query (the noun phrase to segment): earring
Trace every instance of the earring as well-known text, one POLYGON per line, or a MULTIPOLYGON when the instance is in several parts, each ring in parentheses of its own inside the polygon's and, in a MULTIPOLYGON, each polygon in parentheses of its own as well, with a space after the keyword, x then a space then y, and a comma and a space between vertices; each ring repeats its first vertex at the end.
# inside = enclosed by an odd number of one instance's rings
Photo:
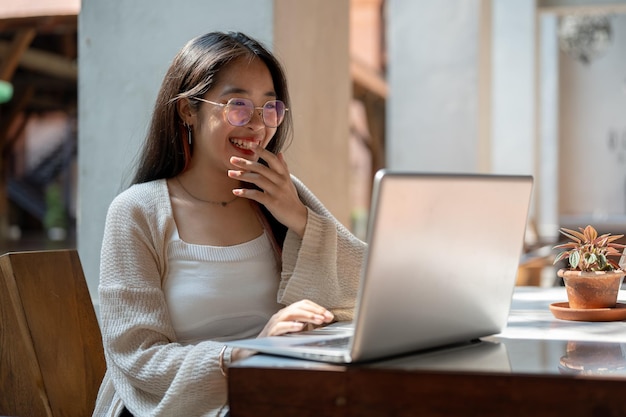
POLYGON ((190 146, 192 142, 192 130, 190 125, 186 124, 185 125, 187 129, 188 135, 188 142, 190 146))

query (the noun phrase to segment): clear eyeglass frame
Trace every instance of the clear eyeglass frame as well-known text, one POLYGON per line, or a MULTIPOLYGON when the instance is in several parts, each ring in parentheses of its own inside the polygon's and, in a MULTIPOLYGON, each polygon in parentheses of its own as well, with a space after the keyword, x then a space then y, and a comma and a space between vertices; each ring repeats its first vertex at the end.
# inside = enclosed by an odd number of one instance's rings
POLYGON ((253 116, 254 110, 260 110, 264 124, 268 127, 273 128, 277 128, 284 120, 284 116, 289 110, 281 100, 269 100, 261 107, 255 106, 251 100, 244 98, 230 98, 227 103, 221 103, 208 100, 201 98, 193 98, 196 100, 222 107, 226 110, 227 121, 233 126, 240 127, 244 126, 249 123, 253 116))

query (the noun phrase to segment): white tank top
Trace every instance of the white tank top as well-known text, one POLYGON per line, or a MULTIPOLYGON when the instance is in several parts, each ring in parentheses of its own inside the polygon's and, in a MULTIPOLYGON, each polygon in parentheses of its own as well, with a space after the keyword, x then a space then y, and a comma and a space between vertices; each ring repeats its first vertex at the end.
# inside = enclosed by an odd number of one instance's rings
POLYGON ((164 293, 175 332, 180 343, 193 343, 203 340, 223 341, 254 337, 260 332, 273 314, 283 307, 276 302, 280 275, 270 241, 266 233, 248 242, 232 246, 222 247, 189 244, 181 240, 176 230, 168 246, 169 271, 164 282, 164 293))

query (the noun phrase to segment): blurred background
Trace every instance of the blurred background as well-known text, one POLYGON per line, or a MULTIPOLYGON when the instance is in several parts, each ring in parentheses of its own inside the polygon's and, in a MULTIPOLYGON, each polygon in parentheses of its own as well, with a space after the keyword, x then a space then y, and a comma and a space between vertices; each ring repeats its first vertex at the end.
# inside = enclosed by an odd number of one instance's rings
POLYGON ((0 142, 2 149, 0 184, 0 251, 77 247, 94 300, 97 287, 100 243, 109 201, 129 184, 134 158, 143 140, 156 93, 172 58, 188 39, 212 30, 241 30, 265 42, 286 66, 292 97, 296 136, 286 154, 291 170, 315 192, 337 218, 362 238, 365 234, 372 178, 379 167, 434 172, 529 174, 536 178, 524 254, 518 278, 519 285, 553 285, 550 247, 558 240, 558 228, 594 225, 597 229, 615 234, 626 232, 626 1, 577 0, 287 0, 183 0, 176 2, 165 0, 14 0, 0 4, 0 142))

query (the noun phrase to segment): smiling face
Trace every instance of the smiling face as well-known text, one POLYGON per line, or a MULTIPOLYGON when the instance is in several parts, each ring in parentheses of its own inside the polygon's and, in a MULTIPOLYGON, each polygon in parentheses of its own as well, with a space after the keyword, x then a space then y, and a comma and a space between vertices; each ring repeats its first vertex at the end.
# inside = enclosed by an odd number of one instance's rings
MULTIPOLYGON (((244 126, 232 126, 228 121, 226 107, 201 101, 197 112, 190 114, 186 121, 193 126, 193 154, 190 167, 199 167, 223 173, 233 168, 229 161, 232 156, 236 156, 250 159, 254 157, 254 153, 249 149, 252 143, 265 148, 276 132, 276 128, 265 127, 260 109, 255 110, 250 121, 244 126)), ((261 107, 269 100, 277 99, 271 75, 267 67, 260 59, 243 57, 231 62, 220 71, 213 86, 202 98, 212 102, 225 104, 232 98, 242 98, 251 100, 255 107, 261 107)))

